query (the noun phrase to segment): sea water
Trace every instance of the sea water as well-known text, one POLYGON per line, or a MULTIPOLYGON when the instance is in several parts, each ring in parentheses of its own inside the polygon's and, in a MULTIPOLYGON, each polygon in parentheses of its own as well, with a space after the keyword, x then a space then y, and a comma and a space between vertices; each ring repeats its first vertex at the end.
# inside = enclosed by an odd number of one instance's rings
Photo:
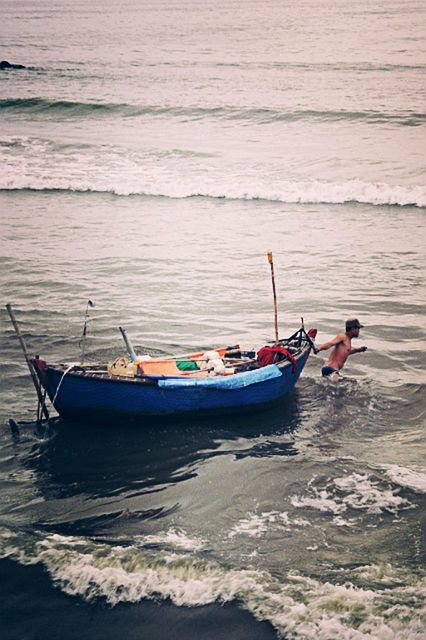
POLYGON ((129 2, 27 2, 2 3, 2 58, 27 68, 0 71, 1 369, 0 531, 1 638, 189 638, 402 639, 425 638, 424 514, 426 483, 424 435, 425 189, 425 5, 417 0, 338 1, 129 2), (320 371, 327 355, 311 356, 295 391, 277 408, 257 415, 134 427, 119 421, 113 426, 61 425, 47 435, 30 425, 13 441, 7 419, 33 420, 36 397, 4 305, 12 303, 30 351, 52 361, 79 362, 85 306, 92 299, 86 346, 88 362, 106 362, 126 352, 117 327, 124 325, 138 352, 160 355, 231 344, 262 345, 274 335, 272 292, 266 251, 274 254, 281 336, 294 331, 302 322, 318 329, 318 345, 341 331, 347 318, 358 317, 365 326, 355 346, 368 345, 368 352, 350 357, 338 386, 321 379, 320 371))

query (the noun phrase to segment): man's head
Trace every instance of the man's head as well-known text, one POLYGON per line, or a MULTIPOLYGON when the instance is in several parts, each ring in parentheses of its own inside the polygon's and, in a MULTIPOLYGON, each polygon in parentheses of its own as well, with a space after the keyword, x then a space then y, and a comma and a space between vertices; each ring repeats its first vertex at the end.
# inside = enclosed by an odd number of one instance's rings
POLYGON ((345 329, 346 333, 350 335, 352 337, 358 337, 360 328, 364 327, 363 326, 359 321, 358 319, 350 319, 346 321, 345 329))

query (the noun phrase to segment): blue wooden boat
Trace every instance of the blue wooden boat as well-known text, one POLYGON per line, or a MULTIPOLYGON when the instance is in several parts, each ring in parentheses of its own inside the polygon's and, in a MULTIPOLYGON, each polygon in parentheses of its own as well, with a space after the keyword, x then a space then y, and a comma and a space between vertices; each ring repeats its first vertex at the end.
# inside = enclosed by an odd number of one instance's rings
MULTIPOLYGON (((238 366, 234 366, 231 375, 209 375, 202 377, 195 375, 148 375, 143 373, 143 367, 139 374, 131 377, 124 375, 111 375, 107 365, 84 365, 49 364, 37 357, 32 362, 42 385, 60 416, 67 420, 102 421, 114 421, 121 419, 140 421, 151 417, 210 416, 217 413, 248 412, 266 407, 282 400, 294 387, 306 363, 313 344, 309 336, 302 328, 288 339, 279 342, 288 352, 288 356, 275 363, 260 366, 256 358, 240 358, 238 366)), ((231 358, 231 365, 239 359, 231 358)))

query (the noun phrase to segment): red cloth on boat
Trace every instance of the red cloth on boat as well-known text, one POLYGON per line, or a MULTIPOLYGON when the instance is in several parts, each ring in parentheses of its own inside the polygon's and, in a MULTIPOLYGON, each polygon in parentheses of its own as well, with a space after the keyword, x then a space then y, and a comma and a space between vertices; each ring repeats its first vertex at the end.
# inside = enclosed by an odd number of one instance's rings
POLYGON ((258 351, 257 355, 258 361, 262 367, 274 363, 277 354, 282 354, 292 362, 292 368, 293 374, 296 370, 296 361, 292 354, 283 346, 265 346, 258 351))

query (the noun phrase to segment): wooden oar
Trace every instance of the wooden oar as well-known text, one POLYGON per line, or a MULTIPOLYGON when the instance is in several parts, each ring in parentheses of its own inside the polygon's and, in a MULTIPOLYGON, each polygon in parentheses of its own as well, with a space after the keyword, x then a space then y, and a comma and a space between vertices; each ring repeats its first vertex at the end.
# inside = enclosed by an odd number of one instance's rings
POLYGON ((13 325, 25 357, 33 382, 43 414, 48 421, 49 419, 49 414, 45 404, 40 384, 37 375, 33 366, 23 337, 21 333, 17 322, 13 312, 10 304, 7 304, 6 307, 13 325))
POLYGON ((268 259, 271 269, 271 273, 273 293, 274 303, 274 310, 275 332, 275 341, 276 345, 279 341, 278 322, 277 300, 276 291, 273 260, 273 256, 272 252, 268 252, 267 255, 268 259))

